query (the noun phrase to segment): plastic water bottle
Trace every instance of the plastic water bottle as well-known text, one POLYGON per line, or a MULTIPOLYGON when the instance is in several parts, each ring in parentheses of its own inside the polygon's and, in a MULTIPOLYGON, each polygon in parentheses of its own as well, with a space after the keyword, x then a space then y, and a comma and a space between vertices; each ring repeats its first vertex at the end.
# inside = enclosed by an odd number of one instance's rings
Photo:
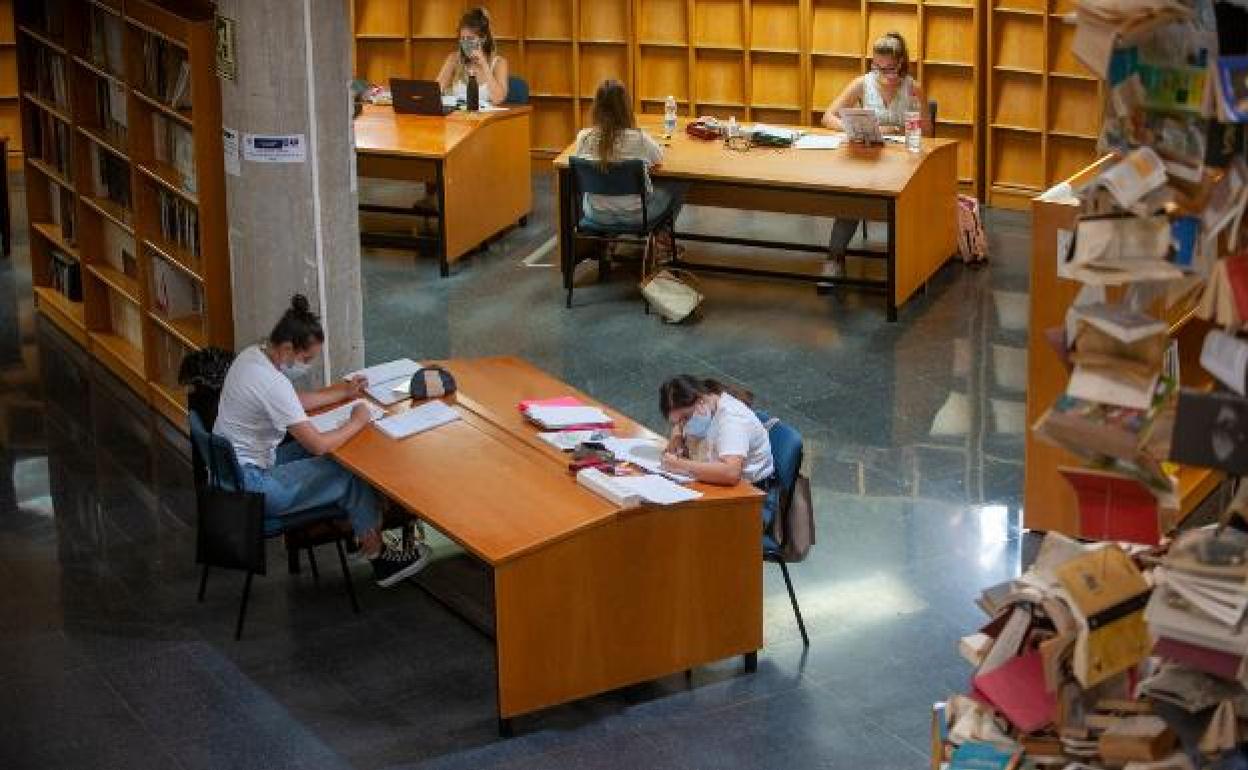
POLYGON ((916 111, 908 111, 905 115, 905 132, 906 146, 909 151, 917 153, 921 151, 922 126, 922 116, 920 112, 916 111))
POLYGON ((667 138, 671 138, 675 133, 677 121, 677 103, 674 97, 670 95, 665 99, 664 118, 664 132, 667 138))
POLYGON ((734 114, 734 116, 729 117, 726 134, 728 139, 736 139, 740 134, 739 127, 734 114))
POLYGON ((467 79, 466 90, 466 106, 468 111, 478 111, 480 107, 480 98, 479 85, 475 74, 469 74, 467 79))

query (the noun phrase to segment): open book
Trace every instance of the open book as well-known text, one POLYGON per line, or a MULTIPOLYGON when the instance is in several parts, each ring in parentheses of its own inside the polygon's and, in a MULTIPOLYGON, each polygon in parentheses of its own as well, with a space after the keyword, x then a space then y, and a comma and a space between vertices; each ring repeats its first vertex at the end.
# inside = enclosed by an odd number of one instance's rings
POLYGON ((357 399, 325 412, 312 416, 310 420, 315 428, 322 433, 333 431, 343 426, 350 419, 352 412, 357 404, 364 404, 369 410, 372 422, 384 418, 386 413, 378 407, 362 399, 357 399))

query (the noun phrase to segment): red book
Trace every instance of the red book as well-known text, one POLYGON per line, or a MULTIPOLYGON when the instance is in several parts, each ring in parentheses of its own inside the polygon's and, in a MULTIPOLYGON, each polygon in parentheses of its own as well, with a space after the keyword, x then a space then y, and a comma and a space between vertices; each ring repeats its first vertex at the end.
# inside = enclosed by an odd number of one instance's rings
POLYGON ((1009 661, 990 672, 975 676, 973 680, 974 688, 1014 725, 1023 732, 1033 732, 1053 722, 1056 706, 1056 696, 1047 690, 1042 656, 1039 650, 1034 649, 1009 661))
POLYGON ((1237 680, 1242 663, 1242 657, 1231 653, 1161 636, 1155 643, 1153 653, 1158 656, 1173 660, 1204 672, 1230 680, 1237 680))
POLYGON ((1063 467, 1059 469, 1076 494, 1079 511, 1079 536, 1086 539, 1118 541, 1157 545, 1162 534, 1160 525, 1157 499, 1152 491, 1140 481, 1120 474, 1088 468, 1063 467))
POLYGON ((1242 255, 1225 258, 1226 276, 1235 302, 1236 312, 1240 319, 1248 319, 1248 255, 1242 255))

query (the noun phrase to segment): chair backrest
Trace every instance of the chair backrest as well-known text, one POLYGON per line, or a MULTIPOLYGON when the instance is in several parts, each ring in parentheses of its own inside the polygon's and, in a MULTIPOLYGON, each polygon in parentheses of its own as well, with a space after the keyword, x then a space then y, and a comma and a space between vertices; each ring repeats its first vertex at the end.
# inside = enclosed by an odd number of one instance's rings
POLYGON ((529 104, 530 98, 530 90, 528 82, 522 77, 515 75, 510 75, 508 79, 508 92, 504 104, 519 105, 525 105, 529 104))
POLYGON ((205 482, 225 490, 237 491, 242 489, 243 474, 232 445, 223 437, 208 431, 199 416, 193 410, 189 415, 192 447, 197 467, 206 469, 205 482))
POLYGON ((763 421, 767 429, 772 452, 775 476, 781 487, 781 500, 786 504, 791 500, 793 488, 800 472, 804 452, 802 435, 791 426, 777 419, 763 421))
POLYGON ((605 171, 596 160, 572 156, 569 160, 572 173, 572 196, 576 210, 576 218, 579 222, 581 214, 582 194, 589 194, 619 196, 636 195, 640 198, 642 211, 642 229, 648 227, 646 176, 646 169, 644 161, 637 159, 615 161, 608 164, 605 171))
POLYGON ((767 429, 773 457, 774 473, 778 488, 772 520, 765 537, 765 558, 793 563, 804 560, 815 542, 815 530, 814 511, 811 505, 809 483, 800 473, 804 454, 802 437, 796 429, 762 412, 755 412, 767 429))

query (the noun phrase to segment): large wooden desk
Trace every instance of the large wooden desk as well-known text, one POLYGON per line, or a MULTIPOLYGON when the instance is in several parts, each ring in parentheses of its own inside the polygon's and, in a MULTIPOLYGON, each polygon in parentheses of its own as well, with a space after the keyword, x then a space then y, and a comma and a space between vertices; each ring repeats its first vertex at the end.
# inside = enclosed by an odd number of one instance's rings
MULTIPOLYGON (((361 211, 435 217, 438 224, 434 241, 442 276, 449 274, 449 265, 502 230, 525 220, 532 207, 529 143, 531 107, 516 106, 503 111, 473 113, 458 111, 446 117, 396 115, 391 107, 366 105, 354 124, 359 177, 433 183, 437 201, 436 208, 361 205, 361 211)), ((422 238, 367 233, 362 235, 365 244, 410 247, 422 238)))
MULTIPOLYGON (((397 443, 375 430, 366 430, 335 453, 336 459, 414 515, 428 522, 493 569, 500 731, 508 735, 512 716, 673 673, 742 653, 751 669, 762 643, 761 493, 748 483, 731 488, 699 486, 705 497, 683 505, 622 510, 578 485, 566 469, 568 457, 541 442, 516 407, 521 399, 571 395, 593 400, 515 357, 446 361, 460 392, 447 399, 464 419, 397 443)), ((653 434, 610 408, 620 436, 653 434)))
MULTIPOLYGON (((956 250, 957 149, 955 140, 924 138, 922 152, 912 153, 896 142, 875 148, 845 146, 836 150, 803 150, 758 148, 745 152, 729 151, 721 142, 698 140, 686 135, 683 121, 666 149, 662 164, 652 171, 652 178, 678 181, 688 186, 685 203, 726 208, 862 219, 887 223, 888 233, 886 252, 850 251, 855 255, 885 259, 888 273, 884 281, 851 278, 829 279, 823 276, 684 261, 682 267, 884 289, 889 321, 895 320, 897 308, 922 287, 956 250)), ((577 257, 574 249, 569 148, 557 158, 561 259, 565 291, 570 290, 577 257)), ((827 253, 827 245, 760 241, 726 235, 677 232, 679 239, 827 253)), ((639 119, 640 126, 656 137, 661 134, 660 120, 649 116, 639 119)), ((829 133, 821 129, 802 129, 814 133, 829 133)))

